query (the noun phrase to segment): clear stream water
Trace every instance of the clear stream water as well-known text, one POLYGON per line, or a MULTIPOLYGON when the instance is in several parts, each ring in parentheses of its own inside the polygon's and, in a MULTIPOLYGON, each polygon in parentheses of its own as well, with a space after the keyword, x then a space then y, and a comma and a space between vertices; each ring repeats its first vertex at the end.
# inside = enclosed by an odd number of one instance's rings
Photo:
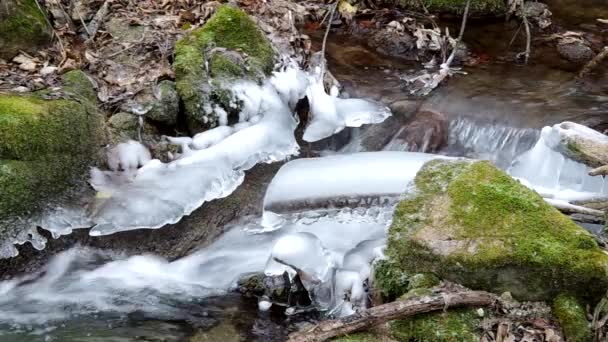
MULTIPOLYGON (((293 318, 286 318, 276 311, 260 312, 257 308, 257 301, 245 299, 229 291, 240 274, 264 269, 273 244, 280 236, 290 231, 315 233, 322 241, 325 247, 342 256, 362 241, 381 238, 390 221, 391 211, 389 207, 371 211, 343 210, 332 213, 310 212, 288 222, 279 230, 262 232, 261 217, 246 217, 224 229, 225 233, 209 247, 172 262, 150 255, 129 257, 110 251, 76 248, 57 254, 40 273, 26 275, 0 283, 0 341, 30 342, 37 341, 88 342, 159 341, 186 341, 198 332, 200 341, 282 341, 289 330, 298 324, 293 318)), ((573 80, 574 73, 543 65, 515 66, 509 62, 491 61, 489 63, 465 69, 469 75, 455 77, 425 100, 423 107, 444 113, 449 121, 449 144, 438 153, 445 155, 489 159, 506 170, 515 158, 533 147, 540 135, 540 128, 566 120, 597 126, 608 111, 608 85, 587 88, 573 80)), ((346 84, 348 91, 378 99, 393 99, 406 98, 398 77, 411 69, 411 65, 379 56, 360 46, 344 46, 345 42, 329 44, 330 65, 335 76, 346 84)))

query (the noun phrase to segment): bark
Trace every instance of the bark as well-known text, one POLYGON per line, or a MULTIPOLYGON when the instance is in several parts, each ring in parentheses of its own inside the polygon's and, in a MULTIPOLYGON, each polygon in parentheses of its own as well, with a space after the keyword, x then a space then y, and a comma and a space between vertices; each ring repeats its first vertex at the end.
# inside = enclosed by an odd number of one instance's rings
POLYGON ((424 313, 441 310, 454 307, 473 306, 475 307, 492 305, 497 301, 497 297, 493 294, 481 291, 463 291, 465 292, 445 293, 430 296, 416 297, 405 300, 401 300, 373 307, 361 313, 335 320, 329 320, 321 322, 312 329, 296 332, 289 335, 288 342, 316 342, 325 341, 331 338, 365 330, 388 321, 424 313))

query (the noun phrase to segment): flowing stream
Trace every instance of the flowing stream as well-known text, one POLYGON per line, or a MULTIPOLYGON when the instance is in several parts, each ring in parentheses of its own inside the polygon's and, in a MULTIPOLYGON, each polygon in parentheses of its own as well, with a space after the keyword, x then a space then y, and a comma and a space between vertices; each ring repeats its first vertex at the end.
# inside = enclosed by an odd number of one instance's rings
MULTIPOLYGON (((361 142, 369 127, 352 130, 345 144, 315 161, 302 161, 300 166, 280 172, 267 191, 264 217, 244 217, 224 228, 224 234, 209 246, 171 263, 154 255, 126 256, 116 252, 77 247, 58 254, 39 272, 0 282, 0 341, 183 341, 199 331, 210 332, 201 341, 214 341, 222 338, 211 333, 227 325, 231 340, 281 341, 298 320, 288 320, 274 309, 269 312, 258 311, 258 303, 231 293, 240 275, 270 269, 269 257, 281 252, 276 247, 286 236, 313 237, 306 251, 314 250, 317 242, 322 246, 319 253, 310 252, 306 257, 316 260, 311 270, 322 275, 333 261, 339 266, 338 277, 346 282, 362 271, 360 259, 352 266, 353 256, 367 260, 375 245, 368 242, 383 241, 391 221, 393 206, 406 183, 425 160, 438 157, 463 157, 487 159, 516 176, 542 187, 558 198, 563 193, 608 194, 608 186, 600 179, 585 179, 586 167, 553 155, 541 143, 541 127, 567 120, 590 124, 597 123, 599 115, 608 112, 607 94, 583 91, 572 81, 572 74, 540 65, 516 68, 498 62, 468 69, 470 75, 456 76, 424 102, 423 107, 441 112, 448 118, 449 142, 436 155, 406 154, 383 152, 348 166, 348 153, 362 151, 361 142), (354 186, 362 197, 355 203, 336 200, 340 194, 349 197, 354 186), (281 215, 278 211, 296 206, 297 214, 281 215), (327 175, 328 169, 335 173, 326 179, 315 179, 317 174, 327 175), (393 189, 390 184, 403 184, 403 188, 393 189), (380 178, 385 183, 371 184, 380 178), (397 154, 403 163, 395 162, 397 154)), ((337 52, 338 46, 331 43, 329 51, 335 76, 344 81, 350 93, 381 100, 407 98, 399 86, 399 75, 410 68, 407 64, 379 57, 355 44, 350 51, 358 51, 352 56, 337 52)), ((377 150, 399 151, 404 148, 392 140, 377 150)), ((335 300, 329 299, 327 304, 335 307, 335 300)))

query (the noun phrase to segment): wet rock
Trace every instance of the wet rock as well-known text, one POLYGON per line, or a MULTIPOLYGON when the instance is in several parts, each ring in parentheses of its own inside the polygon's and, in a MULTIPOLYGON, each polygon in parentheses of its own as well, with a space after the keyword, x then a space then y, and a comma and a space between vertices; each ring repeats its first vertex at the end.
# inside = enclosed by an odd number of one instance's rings
POLYGON ((397 282, 390 279, 393 274, 431 272, 446 280, 453 281, 475 289, 481 289, 500 293, 508 290, 519 300, 548 300, 563 292, 593 300, 604 294, 608 285, 608 255, 600 249, 594 237, 544 201, 541 196, 521 184, 486 161, 436 160, 427 163, 416 176, 414 184, 419 192, 416 196, 400 203, 395 213, 386 253, 389 259, 382 272, 376 272, 376 279, 387 278, 377 282, 380 286, 397 282))
MULTIPOLYGON (((368 41, 368 44, 379 52, 385 55, 409 59, 417 59, 416 46, 416 39, 410 34, 406 32, 399 32, 388 27, 375 32, 368 41)), ((397 23, 396 21, 391 23, 397 23)))
POLYGON ((213 17, 209 19, 205 25, 189 34, 177 42, 175 50, 175 61, 173 65, 175 70, 177 90, 184 103, 188 127, 194 133, 233 121, 238 109, 238 103, 233 103, 228 84, 239 79, 259 80, 272 71, 274 64, 274 54, 271 44, 251 18, 242 10, 228 6, 221 6, 213 17))
POLYGON ((218 325, 208 330, 204 331, 199 331, 193 336, 189 340, 189 342, 219 342, 217 341, 226 342, 239 342, 245 340, 238 330, 232 324, 227 321, 224 321, 218 325))
POLYGON ((165 80, 156 85, 147 87, 136 95, 134 99, 125 103, 121 107, 122 110, 138 115, 144 115, 146 119, 151 120, 157 123, 170 127, 176 125, 179 111, 179 97, 176 90, 175 83, 169 80, 165 80))
POLYGON ((572 62, 579 63, 585 62, 591 59, 594 55, 593 51, 586 42, 581 39, 575 40, 558 41, 557 50, 560 56, 567 60, 572 62))
POLYGON ((542 29, 546 28, 552 24, 550 18, 552 14, 547 5, 543 3, 539 2, 524 2, 523 13, 518 13, 520 17, 524 14, 529 20, 533 22, 542 29))
POLYGON ((88 175, 88 167, 98 160, 101 144, 105 137, 102 116, 96 111, 92 85, 81 71, 75 71, 64 75, 64 92, 69 95, 76 88, 80 89, 79 95, 72 99, 43 100, 44 93, 27 96, 9 95, 0 95, 0 173, 0 187, 2 194, 0 201, 0 219, 33 212, 52 198, 56 197, 88 175))
POLYGON ((447 144, 448 138, 448 122, 445 116, 438 112, 426 110, 422 110, 415 115, 410 122, 405 125, 392 140, 391 145, 395 145, 400 150, 431 153, 435 152, 447 144))
POLYGON ((34 54, 42 47, 48 45, 51 41, 52 32, 45 15, 37 4, 37 0, 2 0, 0 3, 0 58, 9 60, 18 54, 19 50, 34 54))
POLYGON ((289 275, 286 273, 279 275, 268 276, 262 273, 253 273, 241 276, 237 283, 238 290, 243 296, 250 297, 262 297, 267 298, 270 302, 279 304, 285 306, 305 306, 310 305, 310 299, 308 293, 297 276, 290 280, 289 275))
POLYGON ((154 101, 148 102, 151 108, 146 114, 146 117, 154 121, 172 126, 176 124, 179 111, 179 99, 176 88, 175 83, 167 80, 159 83, 154 95, 154 101))
POLYGON ((111 116, 108 122, 108 128, 110 132, 110 143, 114 145, 125 141, 132 140, 141 141, 145 143, 160 140, 160 137, 156 128, 145 121, 143 117, 129 113, 124 112, 120 112, 111 116))

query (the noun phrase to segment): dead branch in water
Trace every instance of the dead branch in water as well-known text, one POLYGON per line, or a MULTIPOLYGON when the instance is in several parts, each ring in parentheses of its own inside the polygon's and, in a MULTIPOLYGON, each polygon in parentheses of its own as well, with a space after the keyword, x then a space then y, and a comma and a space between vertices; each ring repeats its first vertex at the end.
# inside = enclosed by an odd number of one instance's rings
POLYGON ((321 57, 322 58, 321 65, 321 77, 322 79, 326 68, 325 56, 326 44, 329 33, 335 12, 336 8, 337 8, 338 2, 336 2, 336 3, 332 5, 329 14, 328 21, 327 25, 322 44, 321 57))
MULTIPOLYGON (((580 72, 578 76, 579 78, 583 78, 585 77, 594 69, 607 57, 608 57, 608 46, 605 46, 593 59, 586 64, 580 72)), ((606 173, 602 174, 606 176, 606 173)), ((608 172, 608 169, 605 171, 608 172)))
POLYGON ((531 46, 531 34, 529 22, 524 8, 522 8, 522 16, 523 24, 525 28, 526 36, 526 49, 524 53, 524 60, 525 64, 527 64, 530 56, 531 46))
POLYGON ((465 31, 470 5, 471 0, 467 0, 465 8, 463 15, 462 21, 459 34, 455 43, 452 51, 446 62, 446 66, 449 68, 455 57, 455 55, 462 40, 465 31))
POLYGON ((497 297, 493 294, 481 291, 463 291, 465 292, 445 293, 430 296, 416 297, 405 300, 401 300, 373 307, 361 313, 335 320, 323 321, 311 329, 290 334, 288 342, 318 342, 325 341, 331 338, 365 330, 373 326, 381 324, 391 320, 412 316, 418 314, 458 307, 469 306, 479 307, 492 305, 497 301, 497 297))

